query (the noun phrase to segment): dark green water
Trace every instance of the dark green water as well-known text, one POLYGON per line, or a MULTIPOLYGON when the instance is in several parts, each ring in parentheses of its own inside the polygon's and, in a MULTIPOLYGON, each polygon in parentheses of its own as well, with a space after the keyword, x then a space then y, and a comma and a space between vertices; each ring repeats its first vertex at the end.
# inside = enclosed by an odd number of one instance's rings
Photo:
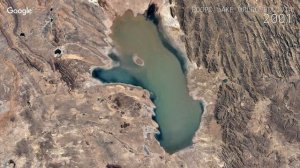
POLYGON ((199 126, 202 110, 202 103, 193 100, 188 94, 187 85, 183 66, 178 59, 163 42, 159 35, 157 28, 151 21, 147 21, 143 16, 134 17, 129 11, 124 16, 117 18, 114 23, 112 29, 112 38, 119 55, 113 54, 111 56, 113 60, 119 63, 119 66, 109 70, 97 69, 93 71, 93 76, 106 83, 124 83, 142 87, 153 93, 153 101, 156 106, 155 113, 156 113, 155 120, 159 125, 160 133, 157 137, 161 145, 168 153, 173 153, 192 144, 193 137, 199 126), (134 63, 132 57, 136 55, 144 60, 144 66, 139 66, 134 63))

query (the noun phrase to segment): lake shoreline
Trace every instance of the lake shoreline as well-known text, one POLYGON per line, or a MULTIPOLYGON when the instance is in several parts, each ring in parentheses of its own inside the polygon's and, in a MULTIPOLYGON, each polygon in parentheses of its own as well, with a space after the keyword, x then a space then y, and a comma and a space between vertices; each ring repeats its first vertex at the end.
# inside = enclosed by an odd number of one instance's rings
POLYGON ((150 19, 142 15, 135 17, 132 11, 127 11, 124 16, 120 16, 114 23, 111 37, 114 41, 122 56, 117 56, 113 60, 117 62, 115 67, 110 69, 95 69, 92 73, 94 78, 100 79, 104 83, 114 83, 118 84, 123 83, 141 87, 147 90, 155 96, 150 99, 157 108, 154 109, 155 116, 151 118, 158 123, 158 129, 160 133, 155 136, 165 150, 171 154, 192 145, 192 140, 198 128, 203 108, 203 104, 194 100, 189 94, 186 77, 187 73, 187 64, 185 59, 179 50, 169 43, 168 39, 164 38, 163 32, 159 31, 159 24, 155 22, 159 17, 153 17, 150 19), (141 66, 136 70, 137 66, 132 59, 135 54, 145 61, 146 67, 141 66), (160 70, 163 66, 165 70, 163 74, 160 70), (173 83, 171 88, 169 82, 173 83), (157 53, 153 56, 151 53, 157 53), (144 43, 139 43, 144 40, 144 43), (177 131, 184 132, 183 134, 177 131), (180 119, 187 118, 184 120, 180 119))

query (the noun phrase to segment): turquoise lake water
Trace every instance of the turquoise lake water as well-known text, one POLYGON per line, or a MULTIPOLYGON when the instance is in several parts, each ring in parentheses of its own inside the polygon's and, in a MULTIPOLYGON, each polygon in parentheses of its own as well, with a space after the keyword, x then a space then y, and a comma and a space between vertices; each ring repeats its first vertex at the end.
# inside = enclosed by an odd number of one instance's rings
POLYGON ((192 144, 192 139, 199 126, 202 112, 202 103, 194 100, 189 96, 187 86, 186 78, 184 72, 183 62, 179 60, 170 48, 166 46, 166 42, 162 40, 155 24, 141 16, 134 17, 131 12, 127 12, 122 16, 117 18, 112 27, 112 33, 111 37, 119 54, 112 54, 111 57, 114 61, 119 63, 119 66, 113 68, 108 70, 100 69, 93 70, 93 77, 100 79, 103 83, 124 83, 142 87, 150 91, 153 95, 152 100, 156 106, 154 119, 158 123, 160 134, 156 136, 162 147, 169 153, 173 153, 192 144), (140 66, 134 63, 133 58, 136 55, 144 61, 144 66, 140 66))

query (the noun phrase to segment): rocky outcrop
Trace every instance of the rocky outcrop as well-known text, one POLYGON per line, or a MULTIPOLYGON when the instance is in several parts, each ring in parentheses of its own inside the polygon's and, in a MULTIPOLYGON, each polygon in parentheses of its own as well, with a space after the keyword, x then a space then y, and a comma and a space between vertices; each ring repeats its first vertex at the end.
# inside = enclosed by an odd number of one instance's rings
POLYGON ((165 154, 154 136, 157 125, 151 118, 154 106, 151 102, 149 93, 142 89, 123 85, 105 86, 91 77, 90 68, 97 66, 107 67, 111 66, 111 59, 107 56, 111 49, 111 43, 108 36, 110 26, 116 14, 110 10, 113 3, 86 1, 28 1, 24 2, 18 1, 0 1, 1 12, 0 17, 1 22, 0 31, 0 66, 2 70, 0 76, 0 122, 1 126, 0 151, 0 167, 151 167, 163 167, 165 154), (11 6, 17 9, 23 7, 23 2, 34 11, 27 15, 10 14, 5 11, 11 6))
POLYGON ((221 128, 222 142, 222 151, 220 156, 225 163, 224 167, 296 167, 300 165, 299 130, 300 112, 298 107, 299 91, 298 84, 300 79, 299 74, 299 57, 300 53, 299 32, 299 3, 292 1, 215 1, 177 0, 176 12, 185 35, 184 39, 188 56, 191 61, 197 63, 198 70, 190 76, 191 80, 190 87, 197 88, 199 92, 193 91, 193 95, 201 97, 209 103, 206 113, 216 121, 221 128), (253 8, 267 7, 278 15, 282 13, 291 17, 291 21, 285 21, 285 23, 263 23, 266 19, 266 14, 258 12, 240 12, 237 8, 249 6, 253 8), (204 87, 209 83, 214 83, 218 89, 209 89, 212 87, 204 87), (226 11, 223 7, 231 7, 233 11, 226 11), (207 94, 203 88, 208 88, 212 94, 207 94), (217 94, 216 101, 211 98, 213 94, 217 94), (220 76, 219 80, 215 80, 214 76, 220 76), (197 75, 201 76, 206 75, 197 79, 197 75), (195 82, 200 83, 196 87, 195 82), (282 150, 285 145, 286 150, 282 150), (198 74, 196 72, 204 72, 198 74))

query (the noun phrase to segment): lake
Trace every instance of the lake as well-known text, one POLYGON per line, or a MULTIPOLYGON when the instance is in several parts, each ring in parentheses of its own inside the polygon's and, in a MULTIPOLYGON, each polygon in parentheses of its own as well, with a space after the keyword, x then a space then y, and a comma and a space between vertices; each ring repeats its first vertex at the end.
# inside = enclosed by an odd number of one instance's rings
POLYGON ((123 16, 116 18, 112 27, 112 32, 111 37, 118 53, 113 53, 109 56, 119 65, 111 69, 104 69, 98 68, 93 71, 93 76, 105 83, 124 83, 142 87, 152 93, 152 100, 156 106, 154 119, 158 123, 160 134, 156 136, 162 147, 169 153, 173 153, 192 144, 192 139, 200 124, 203 104, 199 101, 195 101, 190 97, 188 93, 186 77, 184 72, 185 66, 176 54, 174 49, 170 49, 170 45, 166 46, 167 42, 162 39, 156 26, 152 21, 148 20, 142 15, 134 17, 132 13, 128 11, 123 16))

